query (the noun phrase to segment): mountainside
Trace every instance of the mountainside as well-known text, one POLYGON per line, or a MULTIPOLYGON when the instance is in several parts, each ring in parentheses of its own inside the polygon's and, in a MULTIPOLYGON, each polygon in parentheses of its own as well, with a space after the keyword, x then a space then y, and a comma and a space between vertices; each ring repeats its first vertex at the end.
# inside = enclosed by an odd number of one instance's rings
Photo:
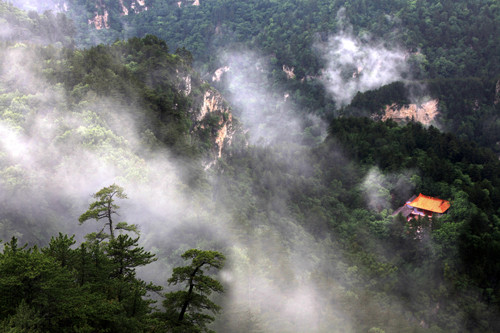
MULTIPOLYGON (((343 28, 345 24, 351 24, 355 34, 365 31, 387 40, 401 43, 409 52, 415 53, 415 58, 422 57, 426 59, 421 65, 428 66, 426 70, 430 76, 481 76, 491 74, 498 75, 499 70, 494 61, 484 59, 484 52, 499 52, 494 37, 498 32, 497 22, 499 13, 494 1, 483 0, 476 3, 441 1, 387 1, 381 5, 362 2, 320 1, 309 2, 297 1, 254 1, 238 2, 209 0, 193 1, 146 1, 138 3, 134 1, 114 1, 103 4, 97 1, 67 2, 70 13, 72 7, 85 4, 90 12, 97 6, 111 12, 116 25, 110 28, 118 33, 137 34, 153 33, 166 40, 168 44, 177 47, 184 46, 192 51, 198 59, 217 55, 210 51, 236 42, 251 43, 267 52, 275 52, 279 63, 300 68, 299 79, 318 70, 318 61, 307 62, 315 57, 311 49, 316 33, 322 38, 343 28), (133 12, 137 15, 127 15, 134 7, 147 9, 133 12), (455 64, 450 63, 451 55, 459 57, 455 64), (465 48, 470 48, 470 54, 463 53, 465 48), (338 12, 342 7, 342 13, 340 18, 338 12), (279 43, 285 47, 280 50, 279 43)), ((74 11, 75 18, 82 14, 74 11)))
POLYGON ((428 125, 430 124, 446 132, 452 133, 465 141, 475 142, 500 154, 500 132, 499 105, 497 101, 499 94, 497 87, 500 79, 458 78, 456 79, 440 79, 425 81, 403 82, 396 82, 365 93, 358 93, 353 99, 350 105, 341 110, 343 114, 358 114, 371 115, 376 119, 394 118, 400 121, 406 122, 412 119, 428 125), (415 108, 415 113, 397 111, 415 108), (422 106, 420 113, 422 118, 419 118, 417 104, 422 106), (427 111, 423 108, 426 104, 428 107, 427 111))
POLYGON ((72 22, 64 14, 47 11, 42 14, 32 11, 28 13, 22 11, 8 2, 1 1, 0 4, 0 18, 1 40, 13 42, 31 42, 39 44, 50 44, 59 43, 67 47, 74 45, 74 40, 75 28, 72 22))
MULTIPOLYGON (((93 15, 96 6, 102 6, 94 1, 72 1, 68 7, 68 13, 77 23, 81 22, 82 33, 77 35, 79 45, 91 45, 96 42, 106 41, 133 36, 143 36, 148 33, 157 35, 173 47, 187 47, 204 70, 212 71, 227 64, 221 63, 220 54, 222 50, 231 50, 242 46, 261 51, 262 55, 272 57, 273 69, 279 71, 282 67, 295 68, 296 81, 306 80, 302 85, 292 84, 290 89, 302 91, 306 100, 295 99, 302 107, 316 109, 328 108, 329 104, 314 102, 314 95, 323 93, 308 78, 320 76, 324 69, 324 48, 335 48, 339 39, 350 40, 365 46, 382 46, 405 58, 413 78, 497 77, 500 73, 498 63, 493 60, 500 52, 495 36, 499 34, 500 11, 494 0, 483 0, 473 3, 465 1, 403 1, 393 0, 378 4, 361 1, 346 2, 342 1, 247 1, 243 2, 207 0, 197 1, 145 1, 146 10, 136 14, 123 15, 119 0, 105 4, 112 22, 107 30, 93 31, 92 25, 87 25, 87 15, 93 15), (84 4, 87 12, 79 10, 84 4)), ((360 67, 374 66, 368 62, 360 62, 353 67, 360 67)), ((278 71, 272 79, 283 81, 278 71)))
MULTIPOLYGON (((398 81, 406 82, 405 94, 406 104, 418 105, 429 100, 428 96, 439 99, 438 111, 440 116, 433 124, 447 131, 458 132, 471 141, 483 134, 482 127, 489 136, 494 136, 498 126, 490 100, 484 101, 484 94, 474 82, 497 82, 500 77, 500 69, 496 60, 500 52, 500 47, 495 37, 500 34, 500 10, 493 0, 484 0, 474 3, 463 1, 387 1, 382 4, 373 4, 362 1, 346 2, 340 1, 215 1, 173 1, 145 1, 143 12, 124 15, 118 0, 105 5, 115 23, 107 29, 95 30, 92 25, 81 25, 75 39, 79 45, 91 45, 95 43, 151 33, 163 38, 171 48, 184 47, 193 53, 196 67, 209 80, 219 68, 233 68, 233 73, 220 73, 213 83, 226 96, 233 93, 224 77, 249 76, 239 69, 259 62, 268 82, 261 83, 269 91, 287 96, 287 103, 302 114, 311 113, 327 119, 345 112, 340 110, 350 103, 358 92, 364 93, 398 81), (463 117, 457 118, 457 111, 477 114, 462 125, 463 117), (466 81, 473 83, 471 89, 464 85, 466 81), (235 56, 250 62, 234 61, 235 56)), ((81 8, 83 2, 75 1, 69 4, 67 13, 78 25, 87 20, 81 8)), ((498 139, 481 138, 478 142, 496 150, 498 139)), ((265 105, 269 111, 279 107, 279 102, 274 101, 265 105)), ((87 14, 93 11, 94 1, 86 1, 87 14)), ((236 114, 240 116, 241 108, 235 107, 236 114)), ((364 113, 370 113, 369 108, 365 108, 364 113)))
POLYGON ((26 12, 0 1, 0 331, 123 332, 493 332, 500 331, 500 209, 500 145, 498 44, 499 8, 493 0, 467 1, 255 1, 57 0, 46 2, 14 1, 31 12, 26 12), (392 213, 418 193, 450 202, 447 214, 413 218, 392 213))
MULTIPOLYGON (((80 155, 92 155, 92 163, 108 165, 129 180, 143 178, 148 171, 144 161, 160 149, 169 148, 169 154, 193 159, 193 164, 211 165, 222 155, 233 136, 237 135, 238 127, 227 104, 219 93, 200 80, 198 75, 189 68, 188 60, 177 54, 169 54, 165 43, 152 35, 142 39, 133 39, 127 42, 117 42, 110 46, 99 46, 86 50, 73 50, 24 44, 4 44, 1 52, 2 64, 2 114, 3 145, 17 144, 15 150, 3 156, 2 169, 4 177, 2 183, 4 200, 20 200, 12 193, 17 192, 16 182, 25 183, 26 177, 42 162, 45 177, 32 179, 25 186, 41 189, 39 195, 46 196, 44 188, 56 186, 48 175, 69 172, 73 174, 76 161, 80 155)), ((19 232, 22 225, 16 224, 21 240, 45 239, 38 232, 51 232, 44 225, 19 232)), ((3 208, 5 230, 9 230, 16 220, 31 210, 26 207, 18 213, 3 208)), ((88 165, 88 171, 83 165, 78 167, 79 172, 91 172, 95 166, 88 165)), ((38 203, 33 202, 35 212, 38 203)))

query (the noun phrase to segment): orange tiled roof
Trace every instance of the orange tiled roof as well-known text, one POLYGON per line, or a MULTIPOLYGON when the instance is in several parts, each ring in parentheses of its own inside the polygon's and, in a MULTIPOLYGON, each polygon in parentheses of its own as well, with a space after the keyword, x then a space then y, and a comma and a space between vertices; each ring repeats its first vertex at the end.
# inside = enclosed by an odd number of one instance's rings
POLYGON ((419 194, 419 196, 409 203, 409 205, 416 208, 425 210, 430 211, 436 213, 444 213, 449 209, 450 205, 449 201, 444 200, 437 198, 432 197, 423 195, 424 194, 419 194))

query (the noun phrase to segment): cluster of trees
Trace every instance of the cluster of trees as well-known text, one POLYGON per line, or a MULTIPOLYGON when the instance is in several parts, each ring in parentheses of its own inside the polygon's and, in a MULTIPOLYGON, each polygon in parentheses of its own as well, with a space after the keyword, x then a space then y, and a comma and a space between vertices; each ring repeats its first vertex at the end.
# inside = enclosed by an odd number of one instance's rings
POLYGON ((0 256, 0 327, 7 332, 202 332, 210 332, 207 326, 215 319, 209 313, 218 313, 220 307, 209 299, 211 292, 222 293, 224 289, 220 282, 211 276, 224 266, 225 256, 219 252, 190 249, 181 256, 188 261, 188 265, 174 268, 169 284, 179 285, 182 289, 162 294, 162 288, 137 277, 136 268, 148 265, 157 259, 155 255, 138 245, 139 240, 137 227, 126 223, 113 221, 118 214, 116 199, 126 198, 123 188, 114 184, 100 190, 93 196, 96 201, 91 203, 88 210, 78 218, 81 224, 91 219, 101 223, 102 227, 99 231, 87 235, 85 241, 76 246, 75 236, 59 234, 45 247, 19 246, 15 237, 5 244, 0 256), (153 306, 156 301, 151 297, 151 293, 164 296, 162 311, 153 306))
MULTIPOLYGON (((30 55, 28 67, 65 99, 45 98, 43 90, 15 89, 16 78, 3 77, 0 110, 0 121, 28 135, 36 130, 35 114, 57 110, 57 131, 42 136, 48 147, 68 147, 66 156, 46 156, 39 165, 49 165, 59 158, 52 170, 59 168, 73 149, 107 147, 114 153, 105 157, 121 167, 124 175, 141 178, 140 160, 133 155, 144 156, 158 148, 168 148, 185 163, 183 185, 193 198, 203 198, 207 215, 217 212, 239 244, 249 249, 244 261, 230 263, 235 271, 263 273, 265 280, 277 284, 284 295, 291 295, 300 282, 310 282, 322 310, 318 325, 328 332, 334 323, 357 331, 388 332, 415 331, 463 331, 490 332, 499 331, 500 269, 495 256, 500 250, 500 178, 498 156, 472 142, 479 132, 481 145, 492 147, 497 137, 494 81, 487 79, 438 79, 425 81, 440 100, 446 122, 460 137, 410 122, 403 126, 347 116, 330 122, 329 137, 320 145, 293 143, 262 147, 236 141, 214 170, 204 173, 197 159, 207 140, 193 134, 189 111, 206 88, 189 69, 193 56, 183 48, 170 55, 165 41, 152 35, 79 50, 4 43, 0 56, 9 64, 8 53, 19 48, 30 55), (412 226, 390 212, 418 192, 451 200, 450 214, 441 219, 415 221, 412 226), (121 125, 111 116, 111 109, 135 120, 143 142, 135 150, 115 131, 121 125), (325 250, 323 256, 311 250, 308 265, 293 262, 297 250, 308 235, 325 250), (193 99, 182 94, 182 74, 192 73, 193 99), (71 114, 81 121, 75 130, 63 120, 71 114), (329 310, 332 303, 343 309, 345 316, 329 310), (296 266, 305 268, 300 280, 293 273, 296 266), (122 104, 106 105, 107 96, 122 104), (416 222, 422 225, 424 234, 417 234, 416 222), (259 257, 261 244, 267 252, 265 258, 259 257)), ((139 279, 136 269, 148 265, 157 258, 141 246, 134 226, 114 221, 115 200, 125 196, 122 189, 114 185, 100 190, 80 222, 97 219, 101 227, 76 246, 75 238, 62 233, 47 244, 52 230, 63 229, 65 211, 75 208, 71 197, 62 199, 46 189, 42 177, 31 176, 31 170, 15 164, 2 152, 0 159, 0 230, 4 239, 13 234, 42 246, 22 247, 12 238, 0 256, 0 324, 5 330, 46 331, 58 326, 61 331, 204 331, 212 319, 207 310, 219 309, 206 295, 223 290, 221 284, 201 272, 221 268, 225 258, 217 252, 184 249, 185 245, 165 244, 161 229, 147 233, 148 244, 161 254, 179 252, 191 263, 174 269, 168 283, 185 287, 165 294, 163 309, 156 309, 148 295, 160 292, 158 287, 139 279), (27 193, 32 200, 22 200, 27 193)), ((334 18, 342 3, 329 1, 256 2, 202 1, 199 7, 152 1, 147 4, 150 10, 120 20, 138 20, 130 29, 156 29, 175 46, 187 46, 204 62, 211 61, 205 45, 223 46, 227 41, 262 46, 271 53, 279 46, 273 60, 280 74, 282 64, 296 65, 297 80, 286 81, 304 103, 316 109, 327 104, 321 85, 299 79, 320 69, 309 44, 315 37, 327 39, 327 32, 340 30, 334 18), (213 37, 212 28, 222 33, 213 37), (157 15, 162 7, 166 14, 157 15)), ((421 78, 467 75, 491 77, 498 74, 488 33, 499 28, 477 21, 473 14, 499 11, 489 0, 472 3, 458 2, 456 15, 465 43, 481 43, 481 60, 472 67, 461 68, 457 49, 444 47, 437 59, 425 52, 426 62, 418 62, 421 78), (455 67, 442 61, 457 54, 455 67)), ((424 9, 433 5, 425 1, 348 2, 342 2, 356 32, 366 29, 386 37, 387 25, 400 28, 413 12, 420 29, 428 29, 447 12, 438 8, 439 17, 424 9)), ((273 318, 276 310, 249 295, 253 313, 230 309, 214 327, 222 332, 244 327, 249 331, 291 325, 282 318, 273 318)), ((345 116, 364 109, 377 112, 385 103, 409 103, 404 83, 395 83, 375 91, 357 95, 345 116)), ((405 29, 408 46, 424 50, 437 40, 429 30, 423 38, 413 24, 405 29)), ((190 226, 173 231, 179 239, 207 237, 213 230, 194 233, 190 226)), ((106 37, 115 30, 87 35, 106 37)), ((223 296, 222 303, 234 304, 223 296)), ((94 10, 92 1, 85 2, 94 10)))
POLYGON ((31 11, 27 13, 15 7, 7 1, 0 1, 0 27, 2 31, 1 39, 4 41, 21 42, 29 42, 41 44, 57 44, 61 46, 70 47, 74 47, 74 41, 75 27, 72 21, 63 13, 54 13, 51 11, 46 11, 41 14, 35 11, 31 11))
MULTIPOLYGON (((182 151, 183 155, 196 154, 196 148, 189 144, 188 136, 192 126, 190 110, 196 98, 200 98, 202 93, 201 82, 197 75, 190 68, 190 53, 182 50, 175 54, 170 54, 166 43, 153 35, 149 35, 143 38, 133 38, 126 42, 118 41, 109 46, 99 45, 86 50, 67 51, 62 54, 59 63, 46 63, 45 76, 52 84, 63 83, 69 100, 75 106, 85 103, 94 93, 99 97, 113 98, 113 102, 123 104, 123 109, 133 113, 143 132, 149 130, 157 140, 169 146, 174 153, 182 151), (182 75, 192 76, 193 96, 187 97, 182 92, 182 75)), ((49 62, 56 54, 46 54, 45 60, 49 62)), ((102 112, 105 119, 107 112, 102 112)))
MULTIPOLYGON (((149 10, 123 17, 121 5, 109 3, 107 7, 115 24, 110 27, 123 37, 132 35, 143 36, 149 33, 155 33, 169 44, 178 47, 183 46, 192 51, 198 61, 208 62, 217 49, 237 43, 255 46, 276 57, 280 66, 284 64, 296 67, 299 80, 306 75, 316 75, 321 66, 313 52, 312 45, 317 37, 322 38, 343 28, 345 23, 351 24, 355 34, 362 34, 367 31, 384 40, 401 43, 412 52, 420 51, 425 61, 419 61, 423 77, 450 77, 487 76, 500 70, 491 56, 499 52, 495 37, 498 33, 499 10, 494 1, 485 0, 474 3, 427 0, 411 1, 392 0, 381 3, 371 3, 364 1, 320 1, 307 2, 295 0, 277 2, 271 1, 249 1, 243 2, 210 0, 200 1, 200 6, 193 6, 191 1, 183 1, 181 6, 173 1, 152 1, 145 3, 149 10), (344 7, 346 22, 340 21, 337 12, 344 7)), ((77 22, 86 20, 88 13, 95 12, 95 1, 74 1, 71 14, 77 22), (87 12, 81 12, 78 5, 87 7, 87 12)), ((88 36, 81 33, 78 43, 89 46, 88 36)))
POLYGON ((402 106, 420 101, 425 101, 431 98, 439 100, 439 115, 435 123, 446 131, 454 134, 463 141, 475 142, 481 146, 489 148, 498 153, 500 152, 500 119, 498 113, 499 102, 498 79, 459 78, 441 79, 407 82, 396 82, 364 93, 358 92, 350 104, 338 111, 344 115, 364 115, 369 116, 380 115, 387 105, 395 104, 402 106))
MULTIPOLYGON (((6 131, 11 131, 13 136, 28 139, 32 157, 52 174, 68 165, 69 159, 89 150, 104 164, 119 165, 120 170, 129 178, 144 179, 144 158, 168 147, 172 155, 183 159, 183 166, 190 171, 183 174, 187 183, 194 184, 199 180, 202 167, 197 159, 206 157, 213 145, 212 136, 197 132, 193 133, 193 118, 202 101, 204 90, 208 89, 190 67, 191 56, 185 49, 171 55, 165 43, 152 35, 141 39, 133 38, 127 42, 119 41, 109 46, 100 45, 86 50, 79 50, 5 41, 1 42, 0 55, 2 62, 2 74, 0 100, 0 120, 6 131), (44 118, 58 130, 42 130, 35 125, 36 119, 44 118), (124 128, 124 119, 138 130, 138 142, 129 140, 131 133, 124 128), (183 91, 186 78, 190 78, 191 94, 187 97, 183 91), (48 147, 55 147, 55 152, 43 153, 48 147)), ((1 191, 0 238, 10 238, 13 234, 22 241, 44 241, 57 232, 68 229, 65 224, 73 205, 67 198, 57 198, 56 191, 47 194, 55 184, 44 177, 28 177, 31 166, 14 160, 2 150, 0 157, 1 191), (40 210, 48 211, 57 206, 61 214, 38 214, 40 210), (33 198, 20 207, 19 202, 24 202, 26 197, 33 198)))
POLYGON ((328 0, 306 1, 297 0, 281 1, 226 1, 210 0, 200 1, 200 6, 193 6, 191 1, 171 1, 151 1, 147 3, 148 10, 123 16, 119 4, 108 4, 112 28, 95 31, 86 25, 89 13, 95 12, 95 1, 76 1, 70 5, 70 16, 77 23, 82 22, 81 31, 76 39, 78 45, 89 46, 102 41, 111 42, 118 38, 155 34, 174 47, 184 47, 193 53, 197 62, 203 70, 213 70, 218 66, 217 57, 221 50, 242 45, 260 50, 270 58, 273 65, 272 80, 285 85, 298 105, 305 109, 324 114, 332 107, 321 86, 314 80, 301 82, 303 78, 318 76, 323 66, 322 61, 314 49, 314 42, 327 40, 329 36, 345 29, 352 30, 354 36, 365 37, 368 32, 373 40, 382 40, 387 44, 396 44, 408 51, 412 75, 418 79, 470 77, 496 77, 500 72, 500 68, 495 60, 500 50, 495 38, 499 34, 500 10, 494 0, 483 0, 473 3, 466 1, 443 1, 429 0, 407 1, 395 0, 373 3, 362 0, 350 1, 334 1, 328 0), (295 68, 296 80, 289 82, 282 73, 282 64, 295 68), (82 3, 89 11, 81 11, 82 3))
POLYGON ((442 223, 459 226, 460 236, 456 241, 462 258, 459 266, 483 288, 495 290, 499 289, 497 282, 500 272, 494 258, 499 249, 500 241, 498 230, 499 212, 496 204, 500 199, 500 164, 495 154, 468 141, 461 141, 449 134, 440 133, 436 128, 425 129, 421 124, 410 123, 401 127, 392 122, 378 123, 362 118, 333 120, 330 129, 333 137, 344 145, 351 147, 348 154, 363 164, 369 165, 376 164, 384 171, 391 172, 403 169, 417 168, 422 174, 413 178, 416 192, 452 199, 453 211, 442 223))
MULTIPOLYGON (((494 331, 498 329, 497 315, 499 310, 500 289, 498 284, 500 272, 496 257, 500 250, 500 213, 496 204, 500 199, 500 164, 495 154, 468 141, 461 141, 451 134, 444 134, 433 127, 427 128, 412 122, 402 126, 390 121, 385 123, 363 118, 344 117, 331 121, 328 140, 314 149, 297 147, 251 147, 245 150, 235 150, 226 160, 219 181, 217 199, 234 207, 233 218, 243 231, 251 234, 266 225, 274 225, 285 234, 284 239, 294 239, 280 223, 293 220, 315 237, 318 243, 326 243, 333 258, 321 259, 322 264, 312 274, 316 287, 335 288, 339 283, 346 288, 323 294, 327 301, 342 305, 350 315, 356 331, 367 331, 374 327, 390 332, 417 330, 436 332, 449 331, 494 331), (424 219, 408 224, 405 219, 390 215, 412 195, 422 193, 452 201, 449 214, 439 219, 424 219)), ((278 260, 281 270, 288 265, 278 260)))

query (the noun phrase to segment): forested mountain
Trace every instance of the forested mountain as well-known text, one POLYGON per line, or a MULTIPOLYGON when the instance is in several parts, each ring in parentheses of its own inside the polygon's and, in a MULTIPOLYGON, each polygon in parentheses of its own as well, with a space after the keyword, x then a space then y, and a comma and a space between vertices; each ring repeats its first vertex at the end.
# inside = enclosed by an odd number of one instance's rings
MULTIPOLYGON (((500 52, 500 47, 496 37, 500 34, 500 9, 494 0, 484 0, 472 3, 468 1, 387 1, 375 3, 363 1, 228 1, 203 0, 199 1, 145 1, 142 6, 134 1, 99 3, 92 1, 68 1, 68 14, 80 27, 76 36, 77 45, 85 46, 148 34, 157 35, 173 48, 184 47, 193 53, 196 67, 209 79, 216 69, 231 68, 233 75, 248 75, 239 73, 240 67, 263 61, 268 86, 274 91, 277 85, 295 108, 327 118, 338 114, 337 110, 349 103, 358 91, 365 92, 396 81, 407 83, 418 80, 419 89, 407 89, 398 101, 421 104, 430 96, 439 100, 439 117, 433 124, 446 131, 460 133, 463 139, 478 140, 481 144, 497 150, 499 123, 495 111, 495 88, 500 76, 500 68, 497 59, 500 52), (247 65, 233 59, 234 52, 241 57, 241 50, 253 50, 253 57, 247 65), (89 18, 103 17, 105 11, 109 23, 98 30, 89 18), (472 108, 476 115, 465 120, 464 114, 472 108)), ((224 80, 212 83, 227 94, 228 87, 224 80)), ((364 112, 375 113, 381 111, 364 103, 364 112)))
POLYGON ((492 332, 500 331, 500 215, 499 108, 500 98, 498 29, 500 8, 495 1, 237 1, 73 0, 44 2, 14 1, 0 4, 0 249, 0 329, 7 332, 492 332), (451 207, 445 216, 409 220, 392 212, 418 193, 449 200, 451 207))
POLYGON ((354 35, 372 34, 374 38, 397 43, 413 54, 414 59, 422 68, 422 77, 461 77, 498 75, 500 70, 498 63, 492 56, 500 53, 497 41, 499 10, 497 3, 492 0, 483 0, 472 3, 467 1, 411 1, 391 0, 378 3, 363 1, 304 1, 298 0, 276 1, 222 1, 218 0, 182 1, 162 1, 146 0, 142 6, 136 1, 116 1, 102 2, 73 0, 66 3, 76 22, 87 23, 87 18, 96 12, 101 15, 107 10, 109 31, 104 29, 93 35, 79 35, 78 42, 85 46, 95 42, 88 38, 117 38, 154 33, 174 47, 185 47, 193 52, 197 61, 212 61, 221 47, 229 47, 235 43, 254 46, 269 54, 275 54, 279 67, 283 64, 297 68, 299 80, 305 76, 318 74, 321 64, 311 47, 317 39, 324 39, 350 25, 354 35), (79 6, 85 6, 86 12, 78 12, 79 6))
POLYGON ((76 39, 79 44, 86 46, 105 41, 111 42, 118 38, 154 34, 165 40, 171 47, 185 47, 192 52, 203 70, 212 71, 221 66, 220 55, 222 50, 246 47, 259 50, 263 56, 269 57, 275 71, 273 80, 283 81, 282 65, 295 69, 295 81, 288 84, 291 90, 300 92, 295 101, 305 108, 327 112, 330 106, 327 101, 316 101, 324 92, 309 78, 319 76, 324 69, 324 60, 321 50, 323 44, 331 44, 338 35, 376 44, 382 44, 389 49, 402 51, 411 69, 411 78, 422 79, 431 78, 498 77, 500 70, 496 57, 500 52, 500 47, 496 37, 499 33, 500 10, 495 0, 483 0, 472 3, 468 1, 410 1, 392 0, 383 2, 318 0, 314 1, 229 1, 211 0, 189 1, 144 1, 144 6, 134 5, 135 1, 130 2, 132 8, 125 10, 129 2, 119 1, 102 2, 90 1, 68 1, 69 14, 83 29, 76 39), (95 24, 88 24, 96 14, 104 17, 105 12, 108 24, 95 31, 95 24))
POLYGON ((25 42, 29 41, 39 44, 52 44, 59 43, 68 47, 74 45, 73 37, 75 33, 75 28, 73 23, 64 14, 47 11, 42 14, 32 11, 27 13, 18 9, 7 2, 2 1, 0 4, 0 14, 1 20, 0 22, 2 41, 21 41, 25 42))
MULTIPOLYGON (((436 101, 436 116, 431 123, 445 131, 453 133, 464 141, 471 141, 500 153, 500 121, 499 116, 500 80, 484 78, 454 78, 452 79, 439 79, 420 81, 405 82, 398 81, 364 93, 358 92, 349 105, 341 110, 341 114, 347 115, 352 114, 359 114, 368 115, 378 119, 382 118, 387 110, 387 106, 394 105, 397 109, 416 102, 422 105, 423 102, 436 101)), ((409 115, 409 119, 398 119, 404 121, 411 120, 411 116, 418 117, 418 112, 409 115)))

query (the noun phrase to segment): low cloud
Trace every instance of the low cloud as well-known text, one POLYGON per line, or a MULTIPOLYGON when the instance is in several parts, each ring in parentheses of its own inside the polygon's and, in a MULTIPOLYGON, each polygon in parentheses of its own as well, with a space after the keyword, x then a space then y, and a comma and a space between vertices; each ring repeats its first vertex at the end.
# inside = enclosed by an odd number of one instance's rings
POLYGON ((295 142, 300 141, 302 131, 305 120, 326 132, 326 126, 318 117, 311 115, 300 115, 291 103, 287 101, 288 93, 280 87, 274 86, 271 81, 268 61, 269 59, 260 55, 253 50, 227 52, 220 56, 219 62, 224 65, 223 82, 226 92, 226 96, 233 106, 236 114, 242 121, 244 127, 248 130, 251 143, 266 144, 280 142, 295 142))
POLYGON ((346 28, 338 33, 329 37, 327 42, 315 44, 315 49, 324 61, 324 68, 321 75, 321 79, 332 99, 340 106, 348 104, 357 93, 375 89, 387 84, 404 79, 408 75, 407 54, 397 46, 393 47, 386 46, 383 41, 372 40, 370 36, 358 37, 354 36, 350 29, 346 28))
POLYGON ((364 178, 361 187, 365 196, 366 203, 369 209, 379 212, 385 209, 391 211, 394 207, 393 206, 405 201, 413 195, 415 185, 412 178, 417 172, 410 170, 408 170, 397 173, 384 174, 378 167, 374 166, 369 171, 364 178))
POLYGON ((10 0, 9 2, 15 6, 22 9, 27 11, 32 10, 40 12, 47 10, 59 11, 62 6, 64 5, 64 1, 58 0, 10 0))

